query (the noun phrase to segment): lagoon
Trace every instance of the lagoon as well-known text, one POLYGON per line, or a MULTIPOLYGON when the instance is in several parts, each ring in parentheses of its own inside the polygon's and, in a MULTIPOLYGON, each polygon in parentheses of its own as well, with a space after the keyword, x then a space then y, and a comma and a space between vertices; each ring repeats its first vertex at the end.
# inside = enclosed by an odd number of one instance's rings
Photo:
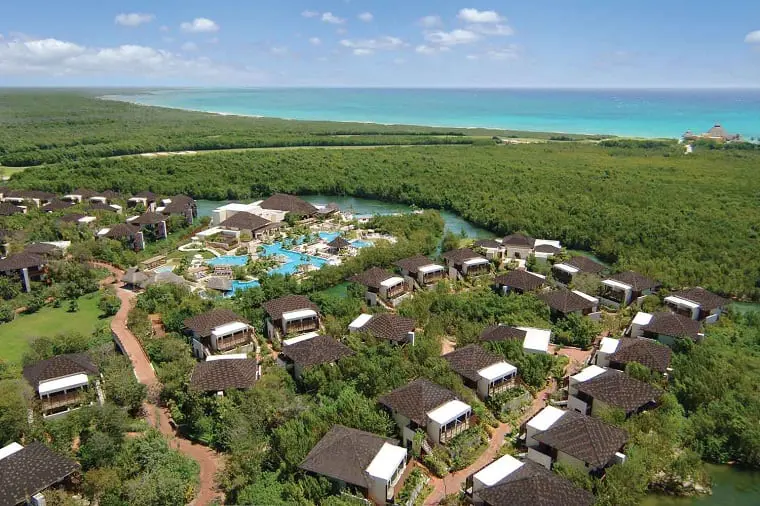
POLYGON ((760 502, 760 472, 743 470, 734 466, 718 465, 707 465, 707 470, 713 481, 712 495, 681 498, 657 495, 650 495, 642 502, 642 506, 757 506, 760 502))

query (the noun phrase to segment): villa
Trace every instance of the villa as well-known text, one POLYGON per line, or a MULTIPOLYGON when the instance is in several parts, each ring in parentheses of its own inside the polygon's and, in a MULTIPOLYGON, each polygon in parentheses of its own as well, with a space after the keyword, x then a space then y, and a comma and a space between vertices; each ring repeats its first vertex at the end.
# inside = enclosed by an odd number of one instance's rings
POLYGON ((259 203, 259 208, 280 211, 285 213, 308 218, 318 214, 318 209, 313 205, 298 197, 291 195, 278 193, 273 195, 259 203))
POLYGON ((110 212, 120 214, 122 211, 122 207, 118 205, 110 203, 102 202, 93 202, 87 207, 88 211, 93 212, 110 212))
POLYGON ((267 337, 273 341, 289 336, 296 336, 310 332, 319 331, 321 324, 318 306, 312 302, 306 297, 298 295, 290 295, 268 301, 262 305, 267 314, 266 325, 267 337))
POLYGON ((32 288, 32 281, 43 281, 47 275, 47 265, 48 261, 42 256, 35 254, 26 252, 22 252, 0 259, 0 274, 9 277, 17 277, 21 282, 23 291, 30 292, 32 288))
POLYGON ((526 443, 528 447, 528 459, 548 469, 555 463, 573 467, 587 473, 601 474, 606 467, 626 461, 623 449, 628 441, 628 433, 624 430, 592 417, 573 411, 567 411, 551 406, 547 406, 526 423, 526 443))
POLYGON ((407 464, 407 450, 397 445, 397 441, 340 425, 334 425, 311 450, 299 467, 306 472, 327 478, 342 488, 348 485, 355 488, 372 502, 377 505, 394 504, 394 498, 407 464))
POLYGON ((513 327, 505 325, 494 325, 486 328, 480 335, 480 340, 485 342, 516 341, 521 342, 524 353, 540 353, 547 354, 552 334, 552 330, 527 327, 513 327))
POLYGON ((82 188, 78 188, 65 195, 61 196, 61 200, 76 203, 81 203, 87 201, 97 193, 92 190, 82 188))
POLYGON ((489 273, 491 269, 490 260, 468 248, 463 248, 445 252, 442 256, 449 270, 449 278, 454 279, 473 277, 489 273))
POLYGON ((194 199, 185 195, 174 195, 176 196, 161 200, 162 207, 158 207, 156 211, 168 216, 176 215, 184 217, 187 224, 190 225, 197 216, 197 205, 194 199))
POLYGON ((51 213, 60 211, 65 210, 75 205, 73 202, 56 199, 51 199, 48 203, 42 206, 42 211, 46 213, 51 213))
POLYGON ((510 455, 506 455, 482 468, 467 479, 466 492, 475 506, 510 506, 519 505, 542 506, 592 506, 595 501, 594 495, 587 491, 576 486, 568 480, 529 460, 522 462, 510 455))
POLYGON ((722 142, 740 141, 742 137, 738 134, 730 134, 720 124, 716 124, 705 133, 701 134, 696 134, 691 131, 685 132, 682 137, 684 141, 692 141, 701 139, 722 142))
POLYGON ((136 267, 130 267, 120 279, 127 289, 130 289, 134 291, 145 288, 147 282, 150 278, 148 275, 141 271, 136 267))
POLYGON ((43 417, 57 416, 79 408, 87 403, 89 387, 93 380, 97 390, 99 402, 103 404, 103 396, 99 389, 99 382, 100 374, 98 369, 87 355, 82 353, 60 355, 28 365, 23 370, 23 376, 36 392, 43 417))
POLYGON ((237 232, 236 237, 238 240, 241 233, 247 234, 256 239, 272 236, 273 232, 279 228, 281 224, 272 222, 255 214, 245 211, 241 211, 234 214, 218 224, 218 227, 230 231, 237 232))
POLYGON ((408 286, 405 279, 386 270, 378 267, 373 267, 362 273, 352 277, 348 280, 366 286, 365 299, 369 305, 376 305, 381 302, 393 307, 395 307, 403 301, 409 294, 408 286))
POLYGON ((211 226, 218 226, 223 222, 231 218, 238 213, 246 213, 255 215, 272 223, 281 223, 285 218, 286 212, 272 209, 263 209, 260 205, 263 201, 259 201, 248 204, 236 203, 230 203, 220 207, 212 211, 211 226))
POLYGON ((2 193, 2 201, 22 206, 26 203, 33 203, 36 207, 40 207, 48 203, 57 196, 53 193, 34 190, 13 190, 2 193))
POLYGON ((481 250, 487 259, 496 261, 500 263, 504 260, 506 250, 502 243, 493 239, 482 239, 475 241, 473 247, 477 250, 481 250))
POLYGON ((398 344, 409 343, 414 345, 416 323, 414 319, 401 316, 389 313, 382 313, 373 315, 363 314, 353 320, 349 326, 350 333, 364 332, 368 333, 377 339, 386 340, 393 344, 398 344))
POLYGON ((606 269, 605 266, 585 256, 575 256, 564 262, 556 263, 552 266, 552 270, 554 278, 561 283, 568 284, 572 282, 574 276, 580 273, 587 274, 598 275, 606 269))
POLYGON ((338 341, 331 337, 327 336, 305 334, 299 337, 289 339, 284 341, 280 358, 281 363, 289 370, 291 370, 296 379, 300 379, 305 371, 312 367, 327 364, 333 364, 342 358, 354 355, 354 351, 338 341))
POLYGON ((400 270, 402 275, 406 278, 410 285, 418 289, 430 288, 446 277, 446 270, 444 266, 432 262, 429 258, 421 255, 400 260, 395 264, 400 270))
POLYGON ((185 331, 191 336, 193 352, 198 359, 204 359, 215 354, 240 353, 249 353, 255 351, 254 337, 254 330, 249 322, 232 311, 227 309, 214 309, 184 320, 185 331))
POLYGON ((579 291, 573 290, 561 289, 541 294, 537 296, 550 307, 553 320, 554 319, 566 317, 573 313, 584 316, 598 316, 597 312, 599 303, 598 299, 579 291))
POLYGON ((700 331, 701 327, 700 322, 676 313, 663 312, 654 314, 645 326, 641 327, 642 337, 659 341, 659 342, 668 346, 673 346, 678 339, 690 339, 694 341, 700 341, 705 335, 700 331))
POLYGON ((528 292, 533 292, 541 289, 544 285, 546 280, 545 276, 524 270, 513 270, 504 275, 496 276, 495 283, 500 293, 506 295, 510 293, 521 294, 528 292))
POLYGON ((7 202, 0 202, 0 216, 11 216, 17 214, 26 214, 27 210, 25 206, 21 206, 17 205, 7 202))
POLYGON ((414 439, 415 434, 418 429, 425 431, 429 440, 436 444, 445 444, 457 435, 469 428, 472 411, 471 407, 458 399, 454 393, 447 389, 425 379, 418 379, 379 398, 378 402, 389 410, 401 432, 403 442, 405 446, 414 439))
POLYGON ((189 385, 190 390, 205 393, 214 393, 219 396, 223 396, 226 391, 235 389, 244 390, 251 388, 260 375, 260 369, 256 359, 248 358, 246 354, 210 356, 195 365, 191 374, 189 385))
POLYGON ((657 281, 632 271, 626 271, 612 276, 602 281, 602 285, 601 298, 602 302, 613 307, 626 306, 636 301, 640 298, 654 293, 659 290, 662 284, 657 281))
POLYGON ((138 226, 143 233, 143 236, 147 236, 158 240, 167 238, 168 232, 166 220, 166 216, 158 212, 148 211, 139 216, 126 219, 129 224, 138 226))
POLYGON ((146 211, 154 212, 156 208, 156 203, 159 199, 159 196, 149 191, 143 191, 127 199, 127 207, 130 208, 142 207, 146 211))
POLYGON ((627 338, 617 339, 604 337, 594 359, 595 365, 620 370, 625 370, 626 365, 634 362, 648 367, 650 370, 664 374, 668 372, 670 365, 672 352, 669 347, 648 339, 627 338))
MULTIPOLYGON (((120 199, 121 197, 119 193, 112 190, 106 190, 101 192, 97 192, 90 196, 88 200, 92 204, 112 204, 116 200, 120 199)), ((119 206, 115 206, 117 207, 122 208, 119 206)))
POLYGON ((505 255, 507 259, 523 260, 528 258, 533 252, 536 240, 530 237, 520 234, 513 234, 507 236, 502 239, 501 243, 505 250, 505 255))
POLYGON ((716 322, 726 307, 731 301, 697 286, 696 288, 674 292, 664 298, 664 302, 670 309, 676 313, 698 321, 703 321, 706 323, 712 323, 716 322))
POLYGON ((18 443, 14 442, 0 448, 0 504, 8 506, 30 504, 36 506, 44 506, 46 502, 44 491, 52 486, 62 483, 67 484, 69 478, 80 470, 80 464, 51 450, 41 442, 34 441, 24 446, 18 443))
POLYGON ((470 344, 444 355, 443 359, 447 360, 451 369, 461 376, 466 386, 475 390, 479 398, 483 400, 494 395, 501 393, 515 386, 517 379, 517 368, 505 361, 499 356, 490 352, 475 344, 470 344))
POLYGON ((606 369, 592 364, 569 378, 569 391, 568 408, 586 415, 598 416, 602 412, 612 408, 622 410, 627 416, 655 406, 662 395, 662 391, 648 383, 635 379, 621 371, 613 369, 606 369))
POLYGON ((533 255, 538 260, 548 261, 548 259, 561 252, 561 245, 559 241, 551 240, 546 240, 536 239, 534 245, 533 255))

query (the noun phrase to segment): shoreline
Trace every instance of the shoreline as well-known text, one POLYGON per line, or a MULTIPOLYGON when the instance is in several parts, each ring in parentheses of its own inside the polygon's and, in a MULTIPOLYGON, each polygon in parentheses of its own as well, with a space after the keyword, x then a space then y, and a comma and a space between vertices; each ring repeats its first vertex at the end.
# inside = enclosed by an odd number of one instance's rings
POLYGON ((510 135, 517 133, 550 135, 572 135, 588 137, 587 139, 573 139, 573 141, 613 139, 664 140, 678 140, 678 137, 667 137, 597 133, 513 129, 500 127, 474 126, 428 125, 410 123, 387 123, 375 121, 342 120, 324 119, 305 119, 248 114, 223 112, 146 103, 130 99, 125 95, 98 95, 96 99, 126 103, 137 106, 148 107, 153 107, 223 116, 260 119, 269 119, 296 122, 328 123, 349 124, 374 125, 390 127, 410 127, 467 130, 481 130, 493 132, 500 132, 510 135))

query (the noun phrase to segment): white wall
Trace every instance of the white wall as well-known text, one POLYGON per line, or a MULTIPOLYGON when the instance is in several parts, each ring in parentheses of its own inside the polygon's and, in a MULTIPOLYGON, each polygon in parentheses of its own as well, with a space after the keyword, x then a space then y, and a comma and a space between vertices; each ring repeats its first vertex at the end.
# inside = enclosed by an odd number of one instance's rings
POLYGON ((527 458, 532 461, 540 465, 541 465, 547 469, 551 469, 552 462, 551 457, 540 452, 534 448, 530 447, 528 449, 527 458))
POLYGON ((368 489, 368 495, 370 500, 377 504, 384 505, 387 501, 387 482, 376 477, 370 477, 370 486, 368 489))
POLYGON ((479 398, 483 400, 488 397, 488 389, 490 382, 484 378, 480 378, 477 383, 477 394, 479 398))
POLYGON ((583 401, 582 401, 576 397, 571 395, 568 399, 568 409, 571 410, 576 411, 585 415, 587 413, 587 409, 588 405, 583 401))
POLYGON ((434 443, 440 443, 440 432, 441 426, 437 423, 431 420, 428 423, 426 428, 429 439, 434 443))

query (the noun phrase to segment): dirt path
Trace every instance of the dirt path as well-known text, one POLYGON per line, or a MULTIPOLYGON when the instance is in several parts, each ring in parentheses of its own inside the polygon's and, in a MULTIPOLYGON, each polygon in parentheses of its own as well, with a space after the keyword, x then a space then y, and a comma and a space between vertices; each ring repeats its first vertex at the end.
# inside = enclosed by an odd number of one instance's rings
MULTIPOLYGON (((217 491, 215 485, 215 476, 221 465, 220 455, 209 448, 179 437, 169 421, 170 417, 167 410, 147 401, 143 406, 145 416, 150 425, 159 429, 162 434, 168 438, 170 446, 199 463, 200 471, 200 484, 197 497, 191 504, 195 506, 209 505, 215 500, 221 500, 221 495, 217 491)), ((137 295, 121 287, 120 279, 125 272, 111 265, 93 262, 94 266, 106 268, 111 272, 111 276, 103 280, 101 284, 113 286, 121 302, 121 306, 111 323, 111 329, 126 354, 132 362, 135 375, 139 382, 146 385, 151 392, 161 387, 148 357, 136 337, 127 327, 127 316, 137 295)))

